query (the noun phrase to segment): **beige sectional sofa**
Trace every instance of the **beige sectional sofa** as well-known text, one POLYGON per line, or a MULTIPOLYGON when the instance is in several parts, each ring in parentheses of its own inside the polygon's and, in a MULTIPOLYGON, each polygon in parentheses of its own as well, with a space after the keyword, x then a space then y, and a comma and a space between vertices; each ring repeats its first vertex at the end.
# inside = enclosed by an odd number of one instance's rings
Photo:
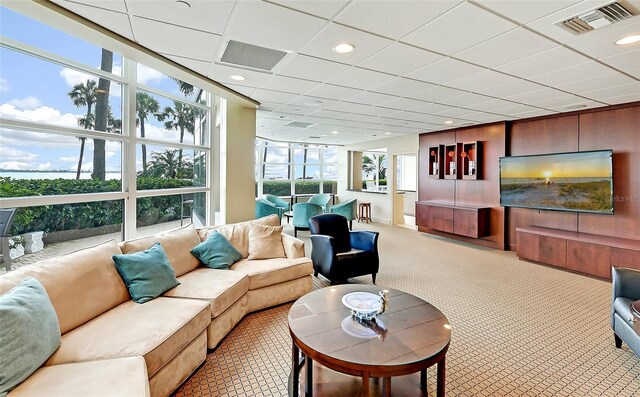
POLYGON ((286 258, 248 260, 248 233, 253 223, 275 226, 280 223, 276 215, 257 220, 197 230, 192 226, 118 244, 112 241, 58 258, 49 259, 0 276, 0 296, 29 276, 38 279, 46 289, 58 317, 62 339, 61 346, 38 371, 9 393, 9 397, 24 396, 84 396, 88 395, 129 396, 168 396, 206 360, 207 348, 213 349, 247 313, 296 299, 311 290, 312 263, 304 254, 304 242, 283 233, 282 238, 286 258), (115 268, 112 258, 113 254, 130 253, 147 249, 156 242, 161 242, 181 284, 153 300, 140 305, 131 301, 126 287, 115 268), (219 230, 244 257, 229 270, 220 270, 201 267, 198 260, 189 253, 192 248, 208 237, 212 230, 219 230))

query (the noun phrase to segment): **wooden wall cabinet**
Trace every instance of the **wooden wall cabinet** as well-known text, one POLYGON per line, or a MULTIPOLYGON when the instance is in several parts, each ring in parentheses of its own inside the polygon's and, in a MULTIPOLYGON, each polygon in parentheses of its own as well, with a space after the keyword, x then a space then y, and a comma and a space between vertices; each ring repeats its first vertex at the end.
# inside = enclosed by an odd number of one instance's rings
POLYGON ((429 174, 429 178, 438 179, 444 179, 444 145, 436 145, 428 148, 429 156, 429 164, 428 168, 429 174))
POLYGON ((611 275, 611 266, 628 267, 640 269, 640 241, 617 238, 534 226, 516 228, 517 246, 517 254, 519 258, 565 268, 578 272, 609 279, 611 275))
POLYGON ((437 231, 475 238, 480 238, 489 235, 489 230, 490 208, 486 207, 460 206, 433 200, 435 201, 422 201, 416 203, 416 220, 419 227, 425 228, 437 231))

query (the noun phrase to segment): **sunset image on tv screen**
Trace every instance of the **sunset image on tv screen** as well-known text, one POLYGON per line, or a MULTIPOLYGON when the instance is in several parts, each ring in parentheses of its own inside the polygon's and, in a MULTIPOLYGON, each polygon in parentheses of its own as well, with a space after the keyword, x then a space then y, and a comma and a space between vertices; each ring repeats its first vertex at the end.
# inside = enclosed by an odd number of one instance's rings
POLYGON ((507 206, 609 213, 613 213, 612 168, 612 154, 610 150, 601 151, 530 156, 506 157, 500 159, 501 204, 507 206))

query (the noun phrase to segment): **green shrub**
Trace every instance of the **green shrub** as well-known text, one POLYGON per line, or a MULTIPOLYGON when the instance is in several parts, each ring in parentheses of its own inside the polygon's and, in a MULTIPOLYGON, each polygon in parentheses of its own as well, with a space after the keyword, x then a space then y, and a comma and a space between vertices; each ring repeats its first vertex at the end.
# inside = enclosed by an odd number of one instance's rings
MULTIPOLYGON (((88 202, 69 204, 23 207, 17 209, 10 234, 15 235, 35 231, 53 232, 57 231, 93 228, 108 225, 121 224, 123 215, 122 200, 109 200, 111 201, 88 202)), ((117 180, 100 181, 96 180, 71 180, 65 179, 43 180, 19 180, 5 177, 0 179, 0 197, 22 197, 52 195, 62 195, 120 191, 121 182, 117 180)), ((182 202, 181 194, 172 196, 147 197, 138 199, 137 206, 137 226, 144 226, 179 219, 182 202)), ((188 186, 192 186, 192 182, 188 180, 153 178, 139 178, 137 182, 138 190, 176 188, 188 186)))
MULTIPOLYGON (((263 194, 272 194, 278 196, 291 196, 291 181, 281 181, 265 180, 263 183, 263 194)), ((319 193, 320 189, 320 181, 316 180, 295 180, 295 194, 312 194, 319 193)), ((326 180, 322 182, 323 184, 323 193, 332 193, 337 194, 337 181, 330 181, 326 180)), ((257 183, 255 188, 256 196, 258 196, 257 183)))

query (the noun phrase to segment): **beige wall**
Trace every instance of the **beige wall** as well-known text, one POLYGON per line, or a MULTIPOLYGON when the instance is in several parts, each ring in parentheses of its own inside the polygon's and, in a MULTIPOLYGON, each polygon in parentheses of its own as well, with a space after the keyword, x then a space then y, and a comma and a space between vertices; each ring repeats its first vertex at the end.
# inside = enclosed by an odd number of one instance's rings
POLYGON ((230 101, 227 103, 226 126, 226 136, 222 132, 220 146, 220 178, 220 204, 222 216, 221 223, 233 223, 255 218, 255 153, 256 109, 247 107, 243 104, 230 101))
POLYGON ((393 158, 394 155, 406 153, 418 153, 419 143, 418 135, 411 135, 402 137, 379 140, 346 146, 340 150, 338 158, 339 171, 338 180, 338 196, 340 201, 355 198, 360 202, 370 202, 372 207, 372 217, 374 221, 388 224, 392 223, 393 200, 396 184, 395 180, 396 168, 393 158), (348 158, 347 151, 362 151, 386 147, 388 158, 387 183, 389 189, 387 194, 351 191, 347 190, 348 186, 349 176, 348 158))

